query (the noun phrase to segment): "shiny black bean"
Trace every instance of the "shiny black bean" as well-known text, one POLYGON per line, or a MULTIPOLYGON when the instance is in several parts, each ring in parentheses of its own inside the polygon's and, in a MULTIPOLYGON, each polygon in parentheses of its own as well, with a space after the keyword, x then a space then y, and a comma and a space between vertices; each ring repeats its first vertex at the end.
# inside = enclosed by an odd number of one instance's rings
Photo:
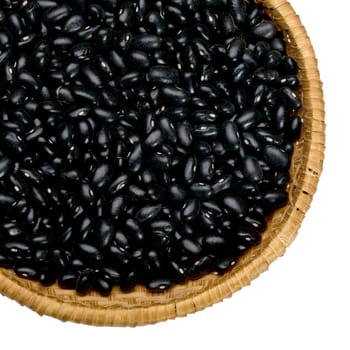
POLYGON ((233 215, 234 217, 241 218, 245 215, 246 211, 246 205, 243 199, 237 195, 233 194, 228 194, 223 197, 223 204, 225 208, 229 211, 229 213, 233 215))
POLYGON ((150 60, 148 56, 145 52, 138 50, 130 50, 129 53, 129 58, 132 63, 138 68, 145 68, 149 67, 150 64, 150 60))
POLYGON ((181 246, 184 251, 188 254, 194 255, 198 255, 202 250, 202 248, 199 243, 193 240, 186 238, 181 241, 181 246))
POLYGON ((223 135, 226 142, 232 150, 236 151, 240 151, 241 143, 238 128, 237 130, 236 124, 230 121, 227 121, 223 126, 223 135))
POLYGON ((252 31, 254 35, 258 37, 259 38, 269 40, 273 38, 276 34, 276 29, 272 22, 270 20, 266 20, 264 19, 256 25, 254 27, 252 31))
POLYGON ((131 218, 130 218, 126 221, 125 226, 126 230, 132 235, 132 238, 138 241, 142 241, 144 238, 144 233, 141 227, 137 221, 131 218))
POLYGON ((249 73, 249 68, 247 64, 245 63, 241 63, 234 68, 232 74, 233 82, 236 84, 246 79, 249 73))
POLYGON ((145 140, 145 145, 150 148, 155 148, 163 144, 164 138, 162 132, 158 129, 154 129, 147 137, 145 140))
POLYGON ((161 88, 161 93, 165 101, 166 102, 172 105, 178 106, 181 105, 185 105, 189 103, 190 99, 190 95, 186 90, 176 87, 168 86, 161 88))
POLYGON ((168 118, 164 117, 160 119, 159 124, 159 128, 162 130, 163 136, 171 142, 174 143, 177 141, 177 136, 176 131, 174 126, 168 118))
POLYGON ((197 168, 197 158, 194 156, 189 156, 185 164, 184 171, 184 181, 185 179, 186 183, 191 184, 193 181, 196 174, 197 168))
POLYGON ((32 280, 36 280, 37 278, 37 271, 35 267, 27 266, 17 265, 14 270, 17 275, 24 278, 32 280))
POLYGON ((184 119, 190 115, 190 111, 189 108, 182 106, 178 106, 176 107, 170 107, 166 109, 165 109, 164 113, 166 116, 172 120, 180 120, 184 119))
POLYGON ((89 5, 87 10, 89 19, 95 23, 97 23, 102 22, 105 18, 105 12, 103 8, 98 4, 92 4, 90 5, 89 5))
POLYGON ((178 122, 177 128, 176 128, 178 140, 180 141, 182 145, 186 147, 190 146, 193 140, 192 128, 191 127, 190 123, 186 122, 180 122, 179 124, 178 122))
POLYGON ((86 41, 91 40, 95 34, 100 28, 100 25, 87 25, 89 26, 85 26, 79 30, 77 31, 79 32, 75 33, 81 40, 86 41))
POLYGON ((244 53, 245 46, 245 42, 241 39, 236 39, 232 41, 231 41, 228 47, 228 48, 227 52, 228 56, 233 63, 237 63, 242 57, 244 53))
POLYGON ((297 110, 301 108, 301 101, 299 97, 291 88, 287 87, 283 87, 281 90, 281 94, 284 99, 286 102, 292 109, 297 110))
POLYGON ((143 152, 141 144, 136 144, 130 154, 128 158, 128 163, 129 169, 130 171, 135 173, 140 171, 142 164, 142 154, 143 152))
POLYGON ((3 246, 3 251, 6 256, 17 261, 23 260, 28 258, 31 254, 32 253, 32 249, 27 243, 19 241, 14 240, 14 241, 4 243, 3 246))
POLYGON ((97 108, 94 108, 92 113, 99 119, 102 121, 107 122, 113 122, 117 119, 118 115, 116 111, 105 109, 99 107, 95 107, 97 108))
POLYGON ((146 51, 146 52, 155 50, 160 49, 161 45, 161 39, 159 36, 151 34, 141 34, 134 37, 132 44, 134 48, 138 49, 142 51, 146 51))
POLYGON ((262 117, 260 111, 257 109, 253 108, 247 110, 236 119, 235 120, 235 121, 241 130, 248 130, 258 124, 262 117))
POLYGON ((176 6, 169 5, 164 8, 164 16, 166 21, 172 23, 176 25, 184 25, 187 21, 187 19, 185 15, 180 8, 176 6))
POLYGON ((177 69, 168 66, 162 65, 157 65, 159 66, 155 66, 151 67, 147 75, 147 79, 151 84, 160 85, 169 85, 174 84, 178 81, 179 77, 179 74, 177 69))
POLYGON ((228 0, 227 3, 232 12, 232 14, 234 18, 235 21, 240 24, 244 22, 246 18, 247 14, 246 2, 243 0, 228 0))
POLYGON ((82 67, 81 72, 83 76, 89 84, 96 88, 100 87, 103 85, 103 81, 97 70, 92 66, 87 65, 82 67))
POLYGON ((207 200, 211 198, 213 194, 211 186, 207 184, 203 183, 193 183, 190 188, 191 191, 194 196, 195 197, 201 200, 207 200))
POLYGON ((142 208, 136 213, 135 217, 140 223, 146 222, 155 218, 160 212, 162 208, 162 205, 160 204, 156 205, 149 205, 142 208))
POLYGON ((193 133, 194 131, 194 136, 200 139, 211 140, 216 139, 216 138, 218 135, 218 129, 216 125, 214 124, 198 124, 200 125, 195 125, 194 128, 193 133))
POLYGON ((110 208, 110 213, 113 219, 114 218, 116 221, 120 216, 126 209, 126 204, 125 197, 123 196, 117 196, 111 201, 110 208))
POLYGON ((290 74, 292 75, 297 73, 298 71, 298 66, 297 62, 291 57, 289 56, 284 56, 281 61, 280 66, 280 67, 285 74, 290 74))
POLYGON ((241 110, 245 108, 247 103, 247 99, 248 99, 246 91, 239 85, 233 88, 233 94, 232 96, 235 107, 241 110))
POLYGON ((171 165, 171 161, 168 155, 165 154, 160 152, 155 152, 157 153, 154 153, 151 159, 151 162, 154 167, 161 170, 167 170, 169 169, 171 165))
POLYGON ((164 19, 159 12, 155 11, 149 11, 146 16, 144 21, 146 26, 149 31, 160 36, 161 35, 163 35, 166 29, 166 23, 164 19))
POLYGON ((286 204, 288 200, 288 193, 282 190, 272 190, 270 191, 262 194, 261 196, 264 207, 267 211, 280 208, 286 204))
POLYGON ((196 219, 200 212, 200 201, 197 199, 188 199, 183 206, 181 212, 183 219, 187 222, 191 222, 196 219))
POLYGON ((16 133, 12 131, 7 131, 1 135, 1 138, 0 143, 4 151, 5 151, 12 155, 18 156, 22 155, 26 148, 24 143, 21 137, 16 133))
POLYGON ((302 121, 300 117, 298 116, 293 116, 289 119, 289 123, 287 131, 288 135, 293 141, 299 138, 301 133, 302 127, 302 121))
POLYGON ((43 20, 51 24, 56 24, 69 16, 72 10, 67 4, 64 4, 60 5, 50 7, 48 10, 47 9, 43 16, 43 20))
POLYGON ((253 76, 257 79, 263 81, 261 82, 269 83, 273 83, 279 80, 280 77, 278 71, 276 70, 267 69, 263 68, 260 68, 255 71, 253 76))
POLYGON ((112 175, 113 175, 113 170, 112 165, 104 162, 99 163, 93 172, 91 182, 92 180, 92 184, 98 188, 102 188, 106 186, 110 183, 112 175))
POLYGON ((264 152, 264 159, 274 168, 278 170, 285 170, 289 168, 290 163, 290 159, 288 153, 287 153, 282 149, 274 145, 269 145, 265 147, 264 152))
POLYGON ((262 180, 263 178, 263 172, 260 166, 259 162, 255 157, 249 156, 243 159, 243 172, 246 178, 251 181, 254 182, 258 182, 262 180))
POLYGON ((58 285, 63 289, 74 289, 76 285, 77 277, 77 273, 69 272, 67 273, 65 273, 59 276, 58 281, 58 285))

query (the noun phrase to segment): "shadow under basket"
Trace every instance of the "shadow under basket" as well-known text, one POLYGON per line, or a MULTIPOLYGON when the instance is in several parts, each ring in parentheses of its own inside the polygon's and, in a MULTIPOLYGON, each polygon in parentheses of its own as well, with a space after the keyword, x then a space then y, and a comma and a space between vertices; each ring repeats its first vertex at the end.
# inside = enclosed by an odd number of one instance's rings
POLYGON ((289 202, 285 207, 274 213, 260 244, 247 252, 234 267, 223 275, 209 274, 197 280, 177 285, 162 293, 152 293, 138 285, 132 292, 124 293, 116 286, 109 297, 104 297, 92 292, 86 296, 78 296, 75 291, 63 290, 56 285, 45 287, 38 283, 17 277, 12 270, 0 269, 0 292, 39 313, 51 316, 61 320, 100 326, 134 326, 154 323, 181 316, 201 310, 230 296, 235 292, 247 285, 268 267, 274 260, 282 255, 294 239, 315 193, 322 169, 325 143, 324 105, 322 89, 314 51, 306 32, 298 17, 288 2, 284 0, 260 0, 259 3, 263 4, 277 27, 284 32, 289 54, 298 62, 300 68, 299 77, 301 86, 303 129, 301 137, 295 146, 291 170, 291 180, 289 186, 289 202))

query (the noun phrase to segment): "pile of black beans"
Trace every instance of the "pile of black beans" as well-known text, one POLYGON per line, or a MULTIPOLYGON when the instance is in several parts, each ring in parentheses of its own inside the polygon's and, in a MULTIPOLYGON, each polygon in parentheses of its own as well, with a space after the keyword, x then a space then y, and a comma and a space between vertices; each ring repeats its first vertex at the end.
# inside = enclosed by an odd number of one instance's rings
POLYGON ((299 137, 302 123, 297 113, 302 104, 298 94, 297 64, 286 52, 284 39, 262 8, 252 0, 31 0, 0 0, 0 267, 14 270, 17 275, 49 285, 57 282, 61 288, 74 289, 81 295, 93 290, 107 296, 116 284, 126 292, 138 283, 156 292, 210 272, 226 272, 247 249, 259 242, 271 213, 288 202, 287 186, 294 141, 299 137))

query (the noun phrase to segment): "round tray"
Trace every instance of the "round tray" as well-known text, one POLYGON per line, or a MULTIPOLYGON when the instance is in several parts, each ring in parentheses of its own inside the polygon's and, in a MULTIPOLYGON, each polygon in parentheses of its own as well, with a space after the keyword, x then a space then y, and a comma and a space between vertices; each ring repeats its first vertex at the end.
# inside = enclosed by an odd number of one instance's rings
POLYGON ((304 122, 301 138, 296 144, 291 169, 291 180, 289 186, 289 204, 274 214, 259 245, 247 252, 231 270, 223 275, 209 274, 197 280, 178 285, 163 293, 151 293, 139 285, 131 293, 123 293, 116 286, 109 297, 103 297, 96 293, 91 293, 86 296, 78 296, 75 292, 61 289, 56 285, 44 287, 38 283, 19 278, 10 270, 0 269, 0 292, 39 313, 51 316, 61 320, 103 326, 133 326, 154 323, 195 312, 222 300, 248 284, 267 268, 277 258, 282 255, 295 237, 315 192, 322 169, 324 153, 325 134, 323 93, 314 52, 308 36, 297 15, 286 0, 260 0, 256 2, 263 4, 276 25, 284 33, 287 43, 288 53, 298 61, 300 69, 301 93, 303 105, 301 113, 304 122))

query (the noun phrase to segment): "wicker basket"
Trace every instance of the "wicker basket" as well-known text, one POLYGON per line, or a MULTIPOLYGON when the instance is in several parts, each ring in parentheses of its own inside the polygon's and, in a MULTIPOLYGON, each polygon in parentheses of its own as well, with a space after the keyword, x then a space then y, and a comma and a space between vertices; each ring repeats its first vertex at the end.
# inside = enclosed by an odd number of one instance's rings
POLYGON ((178 285, 163 293, 152 294, 139 285, 132 293, 122 293, 116 286, 109 297, 102 297, 94 292, 81 298, 73 291, 62 290, 58 286, 44 287, 38 283, 19 278, 10 270, 0 269, 0 292, 39 313, 55 317, 61 320, 103 326, 134 326, 158 322, 195 312, 222 300, 248 284, 268 267, 275 259, 283 254, 288 246, 294 239, 315 192, 322 169, 325 140, 324 105, 321 82, 313 49, 304 28, 287 0, 259 0, 265 7, 277 26, 283 31, 287 40, 289 54, 296 59, 300 67, 300 76, 303 107, 301 114, 304 121, 304 126, 301 139, 297 144, 294 152, 291 173, 291 181, 289 186, 290 200, 288 205, 274 214, 260 244, 248 252, 233 269, 222 276, 210 274, 197 280, 178 285))

